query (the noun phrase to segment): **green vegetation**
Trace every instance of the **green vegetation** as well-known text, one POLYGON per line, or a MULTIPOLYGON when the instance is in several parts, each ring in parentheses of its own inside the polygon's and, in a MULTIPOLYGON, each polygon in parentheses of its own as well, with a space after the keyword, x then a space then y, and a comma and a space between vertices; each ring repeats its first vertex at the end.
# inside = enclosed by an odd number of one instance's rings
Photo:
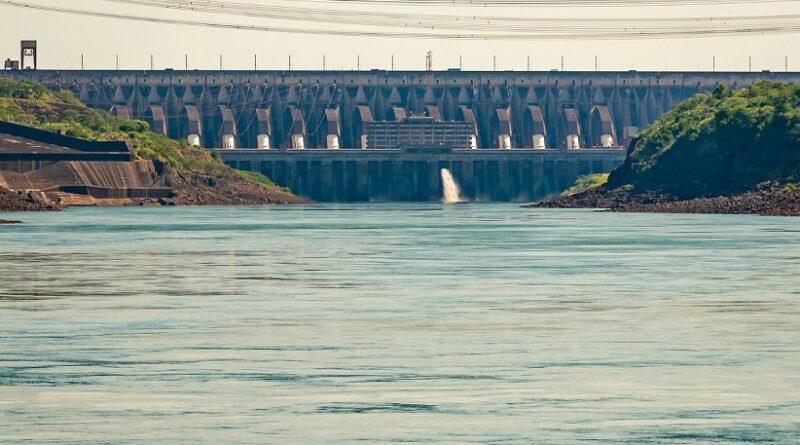
POLYGON ((124 140, 130 142, 138 158, 161 161, 169 165, 179 174, 186 173, 220 177, 240 176, 255 184, 267 188, 278 188, 273 182, 259 173, 236 171, 226 166, 214 153, 191 146, 187 142, 175 140, 151 132, 146 122, 135 120, 123 120, 102 111, 88 108, 78 101, 72 93, 66 90, 53 91, 37 83, 12 81, 0 78, 0 120, 17 123, 55 132, 61 131, 68 135, 91 140, 124 140))
POLYGON ((579 177, 573 186, 562 193, 562 196, 570 196, 589 190, 594 189, 603 185, 608 181, 609 174, 605 173, 598 173, 594 174, 590 174, 579 177))
POLYGON ((747 88, 733 91, 721 85, 711 94, 699 94, 677 105, 634 140, 624 164, 610 175, 608 182, 610 189, 628 185, 637 190, 659 190, 671 192, 681 196, 699 196, 738 193, 766 180, 796 180, 800 175, 800 84, 782 84, 762 82, 747 88))

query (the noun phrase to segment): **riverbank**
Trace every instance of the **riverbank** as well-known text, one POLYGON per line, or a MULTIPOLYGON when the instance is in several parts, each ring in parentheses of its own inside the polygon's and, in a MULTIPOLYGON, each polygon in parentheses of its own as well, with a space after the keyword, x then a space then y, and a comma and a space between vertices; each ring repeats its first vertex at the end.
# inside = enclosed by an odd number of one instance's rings
POLYGON ((800 183, 782 183, 778 181, 769 181, 761 184, 746 192, 734 195, 685 199, 666 193, 656 192, 634 192, 624 189, 609 189, 603 186, 576 194, 534 204, 525 207, 544 208, 595 208, 618 212, 690 213, 699 214, 751 214, 767 216, 800 216, 800 183))

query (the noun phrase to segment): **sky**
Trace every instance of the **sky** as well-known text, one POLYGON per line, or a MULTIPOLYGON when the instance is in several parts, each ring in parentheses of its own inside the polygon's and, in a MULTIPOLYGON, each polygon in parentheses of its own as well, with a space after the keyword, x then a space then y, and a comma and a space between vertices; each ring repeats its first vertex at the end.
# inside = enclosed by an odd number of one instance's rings
MULTIPOLYGON (((182 69, 187 55, 190 69, 219 69, 219 55, 223 55, 223 69, 253 69, 256 54, 259 69, 287 69, 290 53, 293 69, 321 69, 324 54, 328 69, 356 69, 359 58, 361 69, 390 69, 393 54, 396 69, 424 70, 426 51, 433 51, 434 70, 458 67, 460 55, 465 70, 491 70, 495 56, 498 70, 525 70, 529 55, 533 71, 560 68, 562 54, 565 70, 593 70, 597 56, 599 70, 711 70, 714 56, 717 71, 747 71, 750 56, 754 70, 769 69, 782 72, 788 55, 790 70, 800 70, 800 34, 763 35, 643 40, 593 40, 475 41, 305 35, 258 31, 228 30, 173 24, 157 24, 73 15, 3 6, 0 1, 0 58, 19 58, 19 40, 38 40, 40 69, 80 69, 83 54, 85 69, 114 69, 118 54, 121 69, 149 69, 151 53, 156 67, 182 69)), ((592 7, 546 7, 482 8, 464 6, 383 8, 392 11, 459 14, 488 13, 537 17, 592 18, 601 23, 611 17, 721 16, 787 14, 800 14, 800 1, 708 6, 592 7)), ((274 20, 204 14, 194 12, 112 4, 99 0, 26 0, 31 3, 137 15, 265 26, 286 25, 274 20)), ((247 0, 251 3, 308 6, 308 2, 296 0, 247 0)), ((320 27, 316 24, 288 22, 293 27, 320 27)), ((373 5, 354 5, 351 10, 372 10, 373 5)))

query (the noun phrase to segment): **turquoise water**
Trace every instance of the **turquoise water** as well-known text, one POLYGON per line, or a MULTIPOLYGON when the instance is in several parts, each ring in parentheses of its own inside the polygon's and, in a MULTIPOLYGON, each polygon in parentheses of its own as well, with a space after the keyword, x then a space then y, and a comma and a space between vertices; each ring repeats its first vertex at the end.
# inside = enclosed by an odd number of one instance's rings
POLYGON ((741 216, 650 215, 523 209, 515 205, 390 204, 261 208, 75 209, 60 213, 11 215, 28 221, 24 226, 0 226, 0 443, 117 444, 337 444, 378 443, 707 444, 800 443, 800 219, 741 216))

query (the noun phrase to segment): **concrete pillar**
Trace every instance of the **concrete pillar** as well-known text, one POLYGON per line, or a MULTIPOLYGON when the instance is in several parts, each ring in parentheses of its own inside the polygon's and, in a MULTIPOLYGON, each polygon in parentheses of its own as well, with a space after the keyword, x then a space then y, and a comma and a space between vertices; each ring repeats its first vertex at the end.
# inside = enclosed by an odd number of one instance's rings
POLYGON ((477 149, 477 136, 474 134, 473 133, 470 137, 469 148, 474 150, 477 149))
POLYGON ((608 134, 602 134, 600 138, 601 147, 606 148, 612 148, 614 145, 614 140, 612 135, 608 134))
POLYGON ((335 134, 328 134, 326 137, 326 146, 328 149, 337 150, 340 148, 339 140, 339 136, 335 134))
POLYGON ((499 149, 504 150, 509 150, 512 148, 511 137, 509 134, 500 134, 498 137, 498 145, 499 149))
POLYGON ((235 143, 235 139, 234 135, 230 134, 224 134, 222 138, 223 145, 222 149, 234 149, 236 148, 235 143))
POLYGON ((367 136, 366 134, 362 134, 360 137, 361 148, 363 149, 367 149, 368 147, 367 140, 367 136))
POLYGON ((201 145, 200 140, 200 136, 196 134, 189 134, 187 138, 189 144, 196 147, 200 147, 201 145))
POLYGON ((534 134, 532 137, 532 148, 534 149, 541 150, 546 148, 545 136, 542 134, 534 134))
POLYGON ((292 148, 300 150, 305 149, 305 140, 303 135, 301 134, 293 134, 292 137, 292 148))
POLYGON ((271 148, 270 143, 270 139, 269 135, 263 134, 258 134, 257 137, 257 148, 260 149, 269 149, 271 148))
POLYGON ((574 134, 568 134, 566 138, 566 145, 568 150, 576 150, 581 148, 578 135, 574 134))

